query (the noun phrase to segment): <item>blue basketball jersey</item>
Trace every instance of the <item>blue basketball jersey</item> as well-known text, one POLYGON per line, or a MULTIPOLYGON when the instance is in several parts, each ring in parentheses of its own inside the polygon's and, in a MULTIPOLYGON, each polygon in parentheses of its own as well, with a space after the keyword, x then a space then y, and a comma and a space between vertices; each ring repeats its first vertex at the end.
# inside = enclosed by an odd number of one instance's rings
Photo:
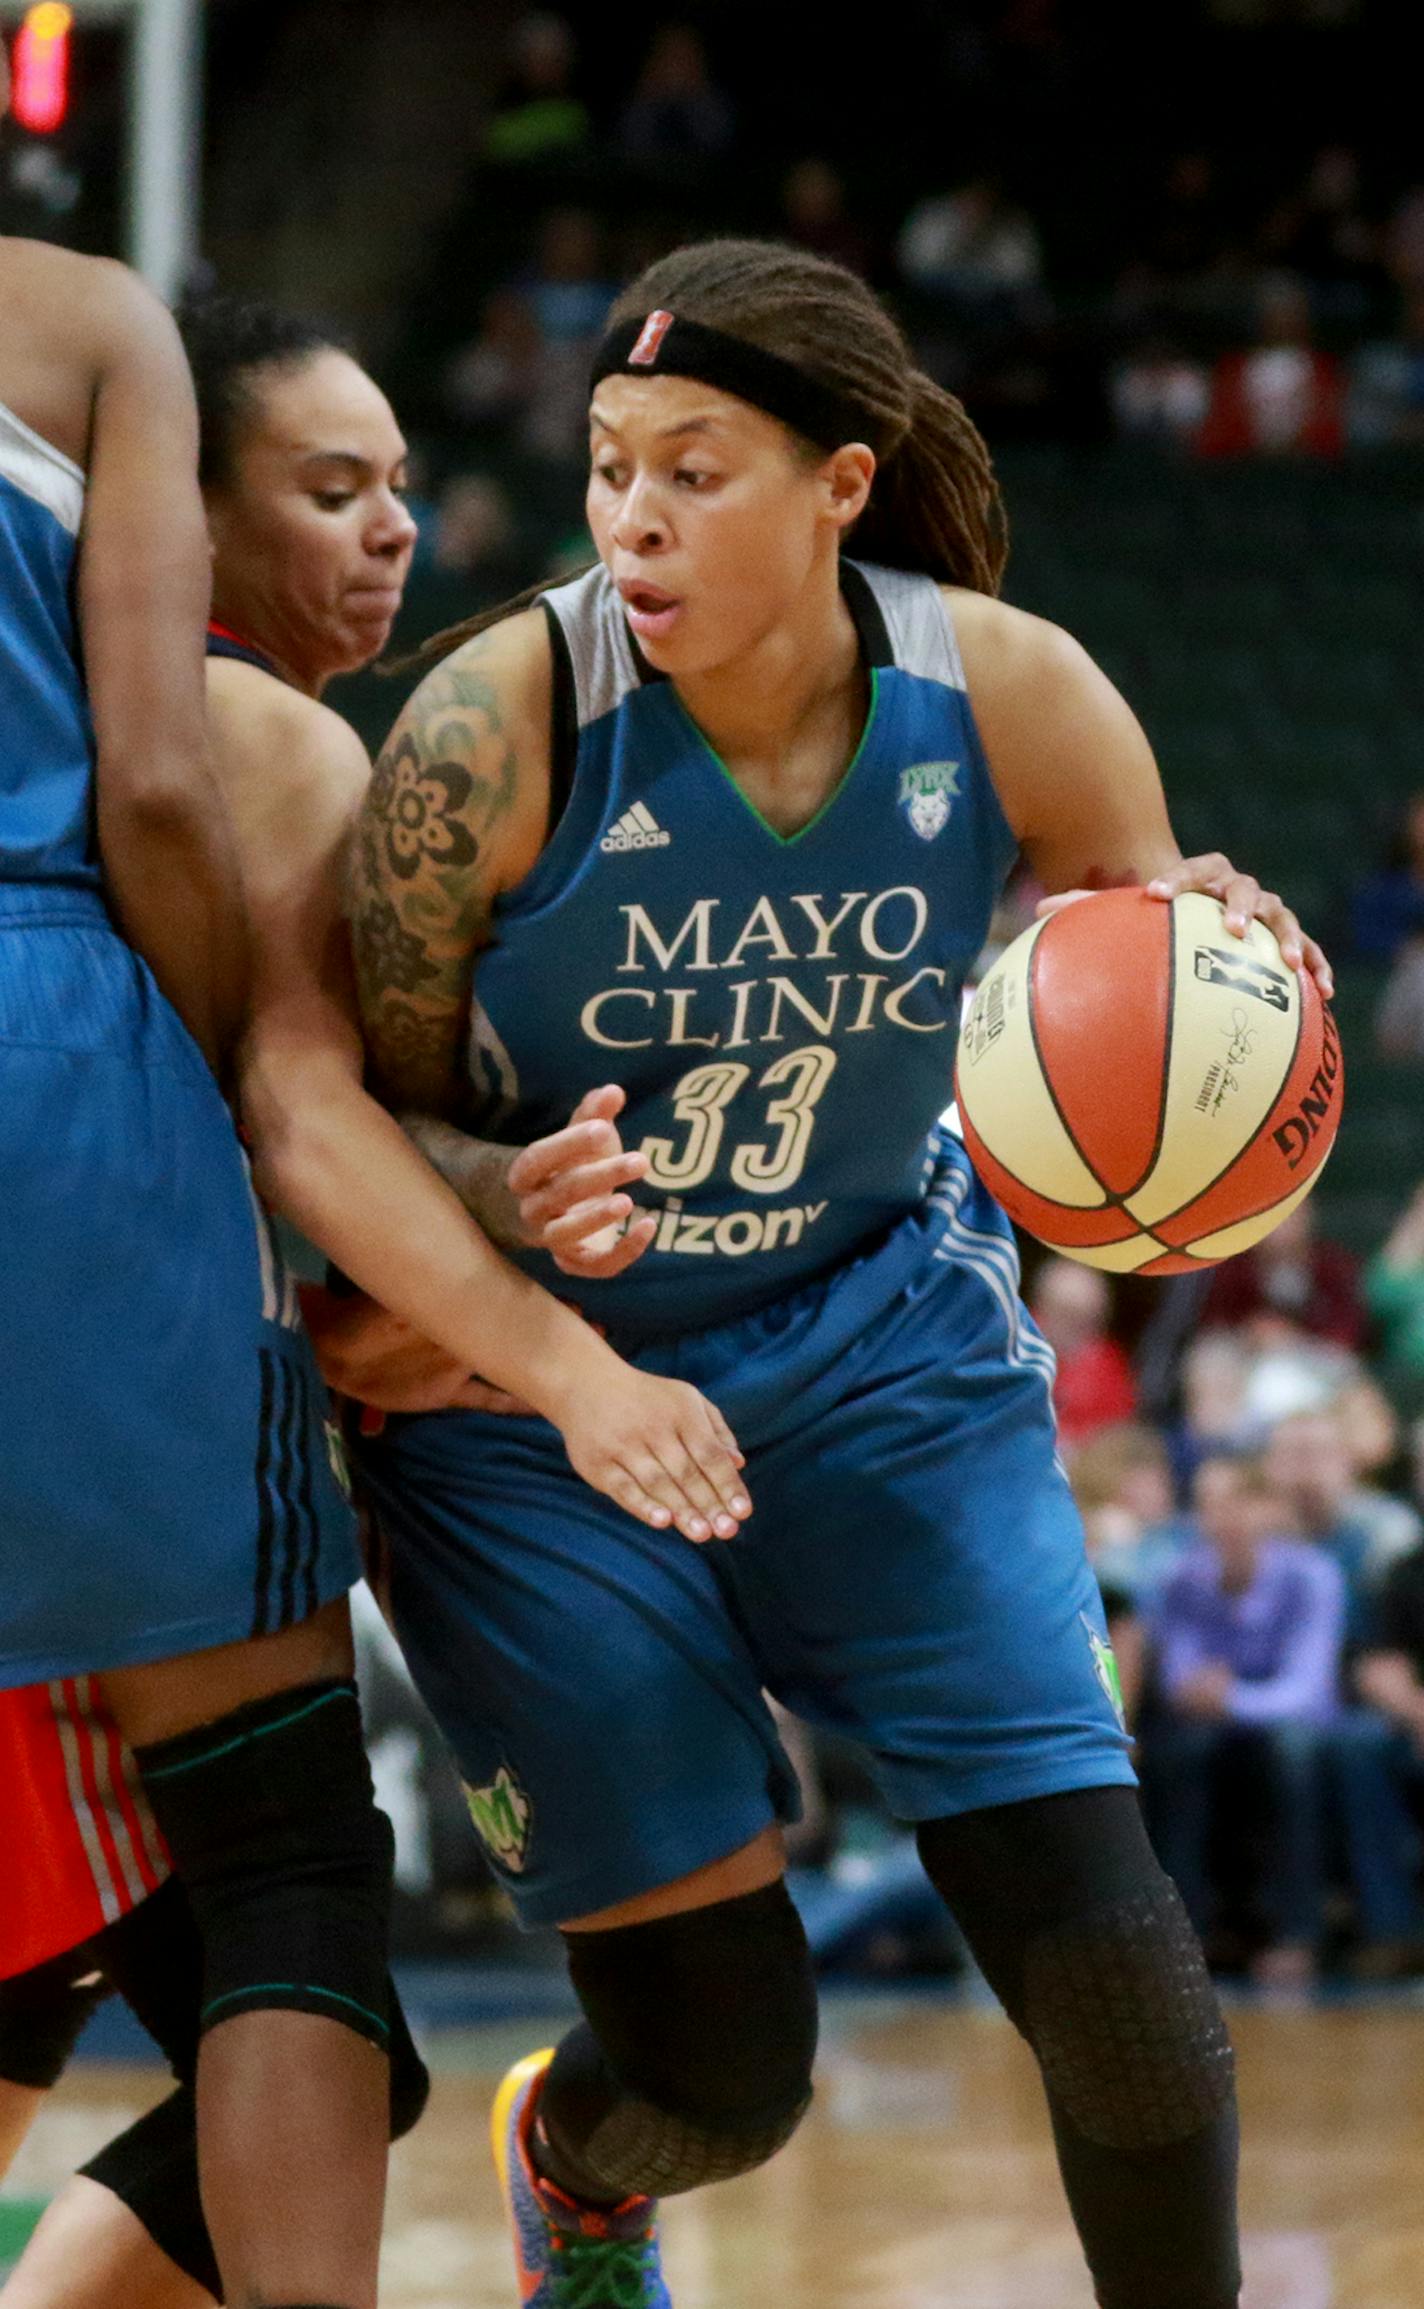
POLYGON ((79 663, 73 592, 78 534, 84 506, 84 474, 73 463, 0 404, 0 880, 98 884, 99 874, 93 831, 94 737, 79 663))
MULTIPOLYGON (((806 827, 784 837, 757 813, 689 717, 672 683, 651 673, 635 649, 616 593, 601 567, 545 597, 578 732, 569 801, 534 871, 495 907, 494 941, 475 968, 470 1063, 486 1130, 521 1143, 560 1126, 585 1090, 612 1079, 628 1091, 622 1135, 650 1157, 643 1202, 660 1213, 653 1248, 620 1279, 578 1286, 586 1312, 620 1332, 684 1331, 737 1316, 850 1259, 917 1203, 924 1190, 926 1139, 949 1100, 961 994, 1015 851, 977 736, 951 617, 931 579, 846 563, 842 580, 869 670, 871 698, 861 744, 836 790, 806 827)), ((521 1262, 558 1292, 570 1289, 546 1255, 529 1252, 521 1262)))

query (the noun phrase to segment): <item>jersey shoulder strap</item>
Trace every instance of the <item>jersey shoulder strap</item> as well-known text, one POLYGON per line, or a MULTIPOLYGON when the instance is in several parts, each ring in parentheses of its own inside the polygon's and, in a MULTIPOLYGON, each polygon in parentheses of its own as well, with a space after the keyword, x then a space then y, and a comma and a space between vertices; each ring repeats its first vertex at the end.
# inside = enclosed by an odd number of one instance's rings
MULTIPOLYGON (((927 575, 876 565, 845 561, 842 567, 842 586, 854 612, 857 590, 872 603, 885 636, 885 656, 877 657, 867 648, 870 663, 890 663, 904 672, 962 692, 968 688, 951 617, 938 581, 927 575)), ((867 636, 862 621, 862 640, 867 636)))

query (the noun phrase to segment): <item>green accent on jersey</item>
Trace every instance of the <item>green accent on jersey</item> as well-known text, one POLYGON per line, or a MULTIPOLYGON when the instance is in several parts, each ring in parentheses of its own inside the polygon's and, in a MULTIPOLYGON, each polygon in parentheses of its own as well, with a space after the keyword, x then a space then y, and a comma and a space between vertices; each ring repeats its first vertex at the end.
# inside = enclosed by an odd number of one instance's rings
POLYGON ((1126 1729, 1126 1710, 1119 1670, 1112 1647, 1084 1616, 1083 1621, 1098 1679, 1113 1708, 1120 1727, 1126 1729))
POLYGON ((850 785, 871 736, 879 704, 879 668, 872 666, 869 670, 870 695, 865 723, 855 751, 845 771, 821 806, 805 825, 788 835, 782 834, 754 804, 688 712, 680 697, 676 701, 681 714, 702 748, 745 807, 776 844, 790 850, 823 821, 850 785))

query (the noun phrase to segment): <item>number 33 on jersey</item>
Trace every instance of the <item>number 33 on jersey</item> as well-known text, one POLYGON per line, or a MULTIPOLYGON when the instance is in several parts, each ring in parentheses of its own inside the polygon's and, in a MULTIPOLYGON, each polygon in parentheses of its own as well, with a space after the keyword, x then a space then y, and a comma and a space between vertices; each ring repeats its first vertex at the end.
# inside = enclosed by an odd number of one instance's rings
MULTIPOLYGON (((1015 851, 978 742, 950 617, 932 580, 847 563, 842 580, 870 674, 870 708, 859 748, 839 785, 810 824, 783 837, 756 812, 692 723, 670 683, 649 672, 635 654, 617 597, 600 568, 547 595, 563 724, 578 731, 567 807, 533 873, 497 907, 496 941, 477 962, 470 1062, 488 1126, 519 1142, 559 1127, 583 1091, 611 1078, 628 1091, 622 1134, 650 1158, 645 1201, 662 1214, 650 1252, 620 1278, 580 1287, 587 1311, 601 1321, 680 1330, 733 1318, 852 1255, 921 1198, 927 1137, 949 1098, 961 992, 1015 851)), ((529 1270, 567 1290, 543 1254, 527 1253, 529 1270)))

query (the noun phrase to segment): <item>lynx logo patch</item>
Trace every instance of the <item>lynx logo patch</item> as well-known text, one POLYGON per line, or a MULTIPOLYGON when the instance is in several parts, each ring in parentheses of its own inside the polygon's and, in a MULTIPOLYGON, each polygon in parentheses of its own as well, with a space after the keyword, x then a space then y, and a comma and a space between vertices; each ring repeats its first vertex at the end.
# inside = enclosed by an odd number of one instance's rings
POLYGON ((961 765, 957 762, 943 761, 915 764, 901 772, 897 799, 905 807, 913 831, 925 842, 932 841, 941 833, 949 819, 953 799, 958 795, 958 778, 961 765))
POLYGON ((521 1873, 527 1860, 532 1823, 532 1807, 529 1799, 509 1765, 502 1763, 491 1785, 478 1789, 466 1786, 464 1792, 473 1826, 495 1862, 512 1873, 521 1873))
POLYGON ((1080 1613, 1080 1622, 1086 1635, 1098 1681, 1113 1710, 1120 1728, 1126 1729, 1126 1712, 1120 1677, 1115 1656, 1110 1644, 1103 1638, 1086 1613, 1080 1613))

